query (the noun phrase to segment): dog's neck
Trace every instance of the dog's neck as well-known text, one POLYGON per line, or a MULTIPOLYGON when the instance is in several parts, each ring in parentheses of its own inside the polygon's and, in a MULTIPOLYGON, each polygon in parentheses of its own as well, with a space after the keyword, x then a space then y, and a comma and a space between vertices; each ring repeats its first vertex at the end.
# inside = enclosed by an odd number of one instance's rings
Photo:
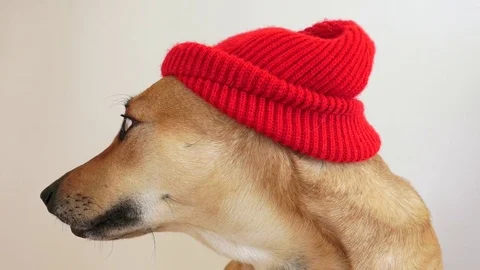
POLYGON ((213 232, 201 230, 190 233, 196 238, 219 253, 234 260, 254 265, 256 269, 280 269, 291 270, 318 269, 317 265, 338 266, 331 269, 345 269, 348 264, 343 246, 332 230, 325 224, 319 224, 318 219, 323 219, 308 209, 318 203, 323 173, 328 166, 325 162, 306 158, 278 145, 263 137, 246 130, 234 143, 239 149, 232 149, 234 153, 239 153, 235 158, 236 162, 243 162, 249 165, 240 173, 232 173, 249 179, 245 179, 244 183, 255 183, 261 186, 254 189, 268 198, 262 205, 279 209, 276 217, 263 217, 261 211, 252 209, 255 218, 251 221, 254 225, 242 225, 243 233, 238 232, 231 233, 213 232))
POLYGON ((234 203, 248 204, 252 210, 242 216, 220 221, 223 225, 207 229, 192 227, 178 229, 191 235, 219 253, 233 260, 252 265, 257 269, 273 270, 278 269, 372 269, 373 262, 378 269, 389 269, 392 256, 387 247, 383 254, 373 254, 370 248, 382 241, 375 236, 388 234, 392 229, 404 231, 415 230, 422 231, 421 227, 428 223, 429 215, 422 201, 406 181, 394 175, 379 156, 357 163, 337 164, 315 160, 298 154, 271 141, 251 131, 241 128, 237 135, 227 134, 223 140, 230 145, 225 161, 246 164, 237 168, 228 164, 217 166, 224 169, 219 175, 232 175, 245 178, 234 182, 249 185, 258 185, 253 189, 262 195, 249 197, 258 201, 252 202, 230 202, 231 209, 235 208, 234 203), (263 212, 259 206, 276 209, 263 212), (236 169, 241 170, 232 173, 236 169), (230 222, 236 224, 224 224, 230 222))
MULTIPOLYGON (((363 162, 344 164, 337 164, 315 160, 295 153, 279 146, 273 147, 267 142, 258 142, 253 147, 263 153, 260 148, 266 144, 266 151, 254 160, 253 154, 248 157, 257 171, 265 193, 274 198, 275 205, 284 210, 283 223, 296 223, 294 227, 303 229, 286 234, 272 235, 270 246, 276 248, 262 250, 263 254, 270 254, 275 260, 270 269, 323 269, 327 265, 334 269, 350 269, 354 267, 361 268, 362 264, 369 265, 369 261, 376 261, 380 268, 388 265, 392 254, 369 254, 369 245, 375 245, 374 235, 386 232, 393 228, 418 229, 428 223, 429 215, 422 200, 406 181, 392 173, 379 155, 363 162), (373 236, 369 239, 364 237, 367 231, 373 236), (272 154, 273 149, 279 150, 272 154)), ((255 138, 248 138, 248 142, 255 143, 255 138)), ((256 269, 269 269, 258 265, 256 269)))

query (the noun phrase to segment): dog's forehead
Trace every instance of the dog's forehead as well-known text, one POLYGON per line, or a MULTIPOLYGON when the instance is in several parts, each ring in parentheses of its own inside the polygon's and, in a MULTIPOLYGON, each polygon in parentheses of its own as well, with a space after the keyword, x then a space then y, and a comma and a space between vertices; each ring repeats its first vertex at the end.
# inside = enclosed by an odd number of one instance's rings
POLYGON ((153 122, 158 120, 167 121, 171 120, 176 121, 189 121, 189 125, 199 125, 204 126, 209 122, 215 122, 215 118, 218 123, 219 113, 177 79, 173 77, 166 77, 161 79, 144 91, 133 97, 128 103, 126 110, 126 114, 142 122, 153 122))
POLYGON ((169 105, 173 101, 167 96, 168 86, 160 81, 151 86, 147 89, 133 97, 126 103, 126 114, 135 118, 139 120, 150 120, 156 117, 163 111, 168 110, 169 105))

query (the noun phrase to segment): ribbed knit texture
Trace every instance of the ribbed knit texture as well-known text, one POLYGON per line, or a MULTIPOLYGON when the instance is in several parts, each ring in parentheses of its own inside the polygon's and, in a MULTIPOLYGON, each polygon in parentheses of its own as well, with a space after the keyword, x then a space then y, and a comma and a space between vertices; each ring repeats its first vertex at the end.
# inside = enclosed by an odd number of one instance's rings
POLYGON ((162 76, 175 76, 189 88, 221 111, 241 123, 296 151, 315 158, 335 162, 352 162, 368 159, 377 153, 381 145, 379 136, 365 118, 363 103, 356 98, 364 89, 367 84, 372 68, 375 51, 374 43, 359 25, 352 21, 336 21, 321 22, 298 32, 276 27, 263 28, 230 37, 214 46, 208 46, 191 42, 182 43, 175 46, 168 53, 162 65, 162 76))

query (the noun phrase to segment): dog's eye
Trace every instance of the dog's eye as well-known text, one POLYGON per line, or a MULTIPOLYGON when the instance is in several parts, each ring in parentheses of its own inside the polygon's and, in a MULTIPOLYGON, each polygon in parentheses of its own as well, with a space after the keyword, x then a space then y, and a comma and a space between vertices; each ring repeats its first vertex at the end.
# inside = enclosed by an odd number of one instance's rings
POLYGON ((125 131, 126 133, 129 130, 133 123, 133 121, 129 118, 125 118, 123 124, 123 128, 125 131))
POLYGON ((122 123, 122 124, 119 136, 120 140, 123 140, 125 137, 128 131, 134 126, 135 122, 135 120, 127 116, 123 115, 121 115, 124 119, 122 123))

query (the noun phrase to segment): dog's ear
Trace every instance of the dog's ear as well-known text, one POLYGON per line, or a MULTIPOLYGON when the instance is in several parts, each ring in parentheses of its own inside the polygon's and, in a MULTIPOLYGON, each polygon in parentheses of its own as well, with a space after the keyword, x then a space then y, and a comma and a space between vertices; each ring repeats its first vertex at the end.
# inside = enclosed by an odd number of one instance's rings
POLYGON ((254 270, 254 267, 250 265, 240 263, 235 261, 231 261, 224 269, 225 270, 254 270))

